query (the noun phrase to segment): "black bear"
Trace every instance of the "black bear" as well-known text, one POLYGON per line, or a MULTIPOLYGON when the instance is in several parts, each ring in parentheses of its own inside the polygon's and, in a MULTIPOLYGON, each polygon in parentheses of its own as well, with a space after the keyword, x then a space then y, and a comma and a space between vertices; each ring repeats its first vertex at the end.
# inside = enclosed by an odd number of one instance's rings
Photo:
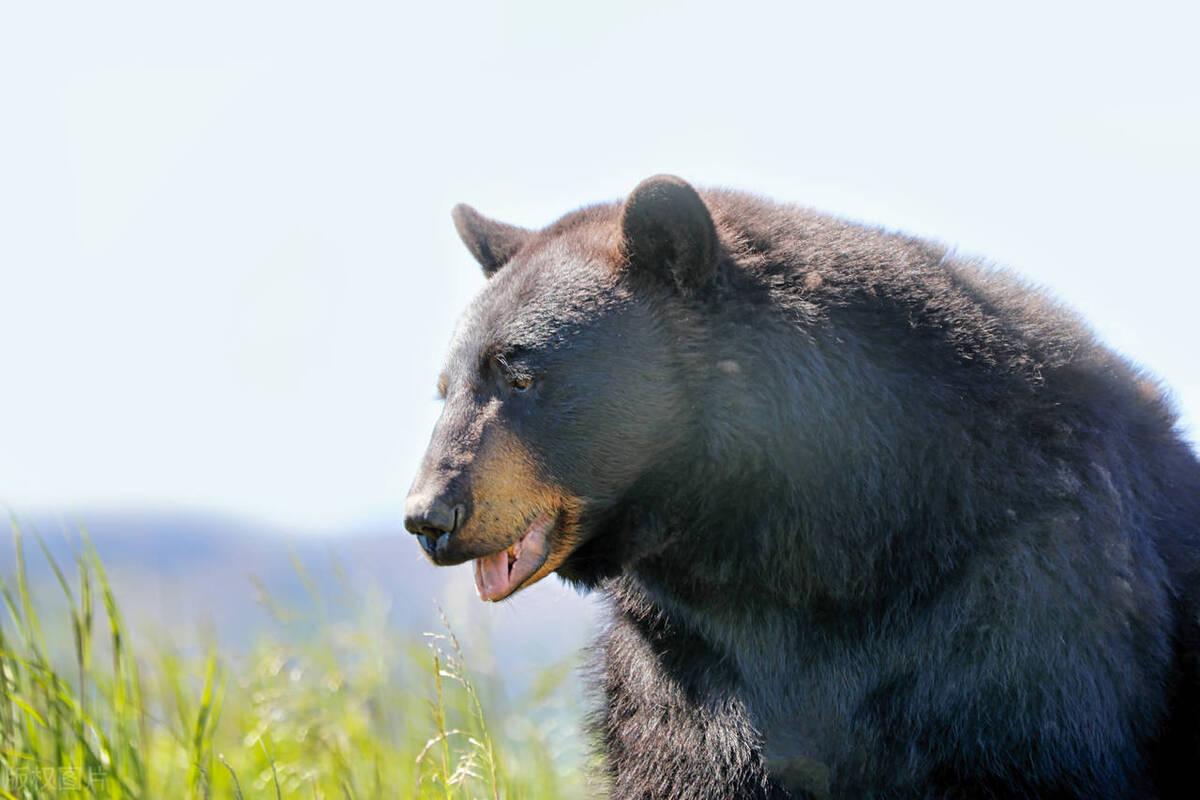
POLYGON ((446 402, 406 506, 406 525, 438 566, 473 561, 480 598, 497 602, 550 574, 608 595, 612 615, 600 643, 596 679, 605 696, 593 720, 615 798, 982 798, 995 797, 1141 798, 1200 795, 1198 656, 1200 649, 1200 465, 1157 384, 1098 342, 1077 317, 1006 273, 958 259, 937 245, 731 191, 697 191, 681 179, 661 175, 641 183, 623 202, 584 208, 537 232, 493 221, 462 205, 453 212, 459 234, 490 279, 458 326, 438 389, 446 402))

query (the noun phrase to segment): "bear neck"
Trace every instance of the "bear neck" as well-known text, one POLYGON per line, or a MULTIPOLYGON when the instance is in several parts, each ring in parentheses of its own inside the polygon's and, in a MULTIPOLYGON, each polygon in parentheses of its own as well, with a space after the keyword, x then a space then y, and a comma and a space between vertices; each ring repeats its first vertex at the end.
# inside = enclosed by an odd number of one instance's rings
POLYGON ((919 600, 953 577, 974 541, 1007 520, 1008 488, 978 482, 980 443, 992 434, 973 426, 978 398, 962 396, 923 376, 921 354, 903 353, 901 370, 893 343, 871 341, 852 329, 831 325, 803 331, 790 320, 771 319, 752 328, 738 322, 735 312, 717 320, 704 347, 695 347, 681 374, 708 376, 689 388, 699 400, 691 406, 704 411, 684 423, 689 433, 656 473, 642 482, 627 513, 622 570, 661 602, 701 608, 714 602, 751 611, 779 607, 861 613, 919 600))

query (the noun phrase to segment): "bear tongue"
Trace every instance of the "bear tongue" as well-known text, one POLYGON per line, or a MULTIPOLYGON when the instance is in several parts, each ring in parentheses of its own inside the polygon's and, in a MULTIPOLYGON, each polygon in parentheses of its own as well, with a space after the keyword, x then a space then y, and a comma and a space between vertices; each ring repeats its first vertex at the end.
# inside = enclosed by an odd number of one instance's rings
POLYGON ((477 592, 480 598, 484 600, 498 599, 507 593, 510 575, 508 550, 504 550, 497 553, 475 559, 475 577, 477 592))
POLYGON ((532 522, 518 541, 507 549, 475 559, 475 579, 478 596, 485 601, 497 601, 505 598, 536 572, 545 561, 547 553, 547 536, 554 526, 555 516, 548 514, 543 514, 532 522))

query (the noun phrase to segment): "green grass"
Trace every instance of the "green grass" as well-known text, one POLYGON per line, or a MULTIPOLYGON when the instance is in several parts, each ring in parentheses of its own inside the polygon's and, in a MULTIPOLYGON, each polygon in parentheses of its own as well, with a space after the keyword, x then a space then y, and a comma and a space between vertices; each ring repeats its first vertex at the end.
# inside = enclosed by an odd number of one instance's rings
POLYGON ((308 617, 274 606, 280 630, 243 655, 223 654, 215 644, 183 646, 178 640, 150 644, 127 628, 99 558, 86 542, 68 570, 61 567, 43 545, 38 555, 49 563, 61 596, 48 605, 34 595, 27 565, 29 540, 14 523, 15 576, 0 585, 4 606, 0 629, 0 798, 143 798, 153 800, 184 798, 549 798, 582 796, 585 788, 568 664, 556 664, 537 677, 523 697, 505 699, 512 689, 499 679, 472 675, 462 645, 448 629, 416 638, 391 629, 380 604, 360 603, 350 615, 330 615, 318 596, 308 617))

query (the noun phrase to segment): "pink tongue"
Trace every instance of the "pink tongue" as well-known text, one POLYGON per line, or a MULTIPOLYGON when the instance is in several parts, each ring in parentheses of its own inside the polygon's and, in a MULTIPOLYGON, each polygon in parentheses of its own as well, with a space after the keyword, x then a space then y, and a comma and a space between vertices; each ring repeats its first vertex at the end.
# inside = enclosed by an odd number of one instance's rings
POLYGON ((483 601, 496 601, 504 598, 534 574, 544 563, 547 553, 547 536, 554 526, 556 518, 549 514, 541 514, 525 531, 516 547, 518 556, 514 561, 510 572, 507 550, 475 559, 475 576, 478 595, 483 601))
POLYGON ((489 600, 502 596, 509 588, 508 554, 506 550, 494 554, 475 559, 475 575, 477 591, 481 599, 489 600))

